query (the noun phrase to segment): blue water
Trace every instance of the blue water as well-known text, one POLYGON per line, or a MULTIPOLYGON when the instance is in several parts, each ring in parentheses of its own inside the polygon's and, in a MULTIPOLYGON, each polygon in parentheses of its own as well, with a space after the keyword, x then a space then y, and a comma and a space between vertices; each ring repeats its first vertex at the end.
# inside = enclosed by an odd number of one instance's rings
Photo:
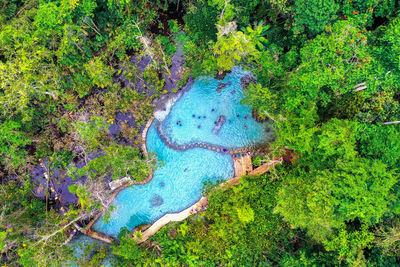
POLYGON ((251 117, 251 107, 239 104, 244 96, 240 84, 240 78, 247 73, 236 67, 231 73, 227 75, 223 81, 221 81, 211 78, 203 78, 195 82, 189 91, 186 92, 175 104, 173 108, 163 123, 163 132, 174 140, 174 142, 181 145, 193 142, 207 142, 216 145, 231 147, 247 147, 266 140, 269 136, 265 131, 265 124, 258 123, 251 117), (213 134, 214 123, 220 114, 226 116, 226 121, 218 134, 213 134), (217 87, 220 82, 230 84, 217 93, 217 87))
MULTIPOLYGON (((107 224, 101 218, 93 225, 94 229, 115 237, 125 225, 130 230, 143 223, 150 223, 167 213, 178 212, 195 203, 200 198, 204 182, 230 179, 234 176, 233 161, 232 156, 200 148, 189 149, 183 152, 174 150, 166 146, 160 138, 159 138, 154 121, 148 131, 146 142, 148 152, 155 152, 159 160, 164 164, 155 170, 153 179, 149 183, 142 185, 134 185, 121 191, 112 203, 116 208, 111 215, 111 219, 107 224)), ((162 123, 162 131, 174 142, 180 144, 187 144, 194 141, 200 141, 228 147, 242 147, 269 140, 271 136, 265 132, 266 124, 257 123, 251 116, 251 108, 243 105, 239 102, 243 97, 243 92, 240 85, 240 78, 246 73, 236 67, 222 82, 230 82, 230 85, 217 92, 216 88, 221 81, 209 78, 205 78, 195 81, 191 89, 186 92, 173 106, 170 113, 162 123), (213 133, 214 122, 220 114, 226 117, 225 123, 218 134, 213 133), (175 124, 179 119, 182 126, 175 124)))
POLYGON ((141 185, 135 185, 121 191, 112 203, 117 208, 113 211, 111 221, 105 224, 102 220, 98 220, 94 225, 94 229, 108 234, 115 237, 118 235, 121 227, 125 226, 131 229, 140 224, 150 222, 169 212, 178 212, 193 204, 201 197, 201 190, 203 186, 203 182, 207 180, 215 181, 232 177, 234 173, 231 156, 199 148, 193 149, 183 152, 176 151, 169 148, 163 144, 156 131, 153 123, 148 132, 147 139, 148 150, 157 154, 159 160, 163 161, 164 165, 158 168, 154 173, 153 179, 148 183, 141 185))

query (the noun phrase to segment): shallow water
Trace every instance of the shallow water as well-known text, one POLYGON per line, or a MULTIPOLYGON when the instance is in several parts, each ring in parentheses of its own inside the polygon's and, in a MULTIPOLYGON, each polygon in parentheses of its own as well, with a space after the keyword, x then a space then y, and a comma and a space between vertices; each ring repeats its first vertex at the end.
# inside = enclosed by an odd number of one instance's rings
POLYGON ((212 78, 204 78, 197 80, 189 90, 174 104, 173 108, 162 124, 163 133, 170 137, 179 145, 195 142, 205 142, 220 146, 233 147, 247 147, 263 141, 269 137, 265 130, 265 124, 258 123, 251 117, 251 107, 243 105, 239 102, 244 98, 240 83, 240 78, 247 73, 236 67, 232 72, 226 76, 224 80, 220 81, 212 78), (217 134, 212 132, 219 115, 224 115, 226 121, 217 134), (221 83, 228 84, 218 92, 218 86, 221 83))
MULTIPOLYGON (((101 217, 93 226, 95 230, 116 237, 122 227, 126 226, 130 230, 143 223, 150 223, 167 213, 178 212, 195 203, 200 198, 204 182, 230 179, 234 176, 233 161, 231 155, 218 153, 211 150, 200 148, 195 148, 184 151, 177 151, 166 146, 160 138, 153 121, 147 135, 146 144, 149 152, 155 152, 159 160, 163 161, 163 165, 155 170, 153 179, 149 183, 142 185, 134 185, 121 191, 112 203, 116 208, 112 214, 110 222, 105 223, 101 217)), ((244 147, 267 141, 271 138, 271 134, 264 131, 267 125, 258 123, 251 117, 251 108, 240 103, 244 95, 240 85, 240 78, 247 73, 236 67, 223 81, 207 78, 196 80, 190 90, 186 91, 173 106, 170 113, 161 123, 161 132, 176 144, 189 144, 195 142, 203 142, 228 147, 244 147), (220 115, 226 116, 225 122, 217 134, 214 130, 215 122, 220 115), (229 84, 218 92, 217 87, 221 82, 229 84)))
POLYGON ((115 237, 118 235, 121 227, 125 226, 131 229, 143 223, 148 223, 160 217, 166 213, 174 212, 178 212, 195 203, 201 196, 201 190, 203 186, 203 182, 207 180, 212 181, 222 180, 233 177, 233 172, 232 160, 230 156, 199 148, 193 149, 183 152, 176 151, 169 148, 163 144, 156 131, 153 123, 148 132, 147 139, 148 150, 157 154, 159 160, 163 161, 164 165, 158 168, 154 173, 153 179, 148 183, 141 185, 134 185, 123 190, 118 194, 113 203, 116 208, 112 214, 110 222, 106 223, 99 219, 94 225, 94 229, 115 237))

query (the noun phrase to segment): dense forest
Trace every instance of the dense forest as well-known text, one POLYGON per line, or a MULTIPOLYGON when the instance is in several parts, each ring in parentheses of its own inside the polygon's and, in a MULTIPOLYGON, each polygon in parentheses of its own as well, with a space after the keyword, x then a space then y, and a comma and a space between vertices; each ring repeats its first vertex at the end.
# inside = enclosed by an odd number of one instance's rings
POLYGON ((108 205, 109 190, 106 185, 110 180, 129 175, 138 181, 143 180, 157 163, 153 156, 145 157, 140 150, 141 130, 153 113, 153 100, 170 91, 177 92, 190 79, 205 75, 220 76, 238 65, 252 72, 257 79, 248 85, 243 102, 252 106, 259 117, 273 120, 276 135, 270 154, 253 158, 254 163, 259 165, 290 151, 292 159, 257 177, 244 177, 240 184, 227 188, 206 186, 204 194, 209 195, 209 205, 206 211, 163 228, 147 242, 138 245, 127 229, 121 231, 118 241, 109 246, 99 244, 86 247, 86 256, 75 261, 82 266, 97 266, 110 255, 115 266, 157 265, 180 266, 333 266, 392 266, 400 264, 400 5, 398 0, 143 0, 130 1, 110 0, 2 0, 0 12, 0 262, 2 266, 59 266, 71 259, 70 235, 77 224, 84 228, 93 216, 108 205), (185 60, 178 79, 170 78, 176 52, 181 52, 185 60), (116 124, 120 130, 112 133, 116 124))

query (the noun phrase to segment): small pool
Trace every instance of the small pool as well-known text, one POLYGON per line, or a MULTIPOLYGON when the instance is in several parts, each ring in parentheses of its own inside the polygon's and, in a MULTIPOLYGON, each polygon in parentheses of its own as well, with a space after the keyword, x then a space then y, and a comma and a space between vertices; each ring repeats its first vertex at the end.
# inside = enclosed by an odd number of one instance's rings
POLYGON ((123 190, 118 194, 113 203, 116 208, 112 214, 110 222, 104 224, 103 220, 98 220, 94 225, 94 229, 115 237, 119 234, 120 228, 125 226, 131 229, 141 224, 150 222, 160 217, 166 213, 174 212, 178 212, 193 204, 201 197, 201 190, 203 186, 203 182, 208 180, 213 181, 222 180, 233 177, 234 171, 233 172, 232 160, 229 155, 219 153, 209 150, 197 148, 182 152, 176 151, 165 146, 159 137, 153 123, 148 132, 147 139, 147 146, 149 151, 153 151, 157 153, 158 158, 165 163, 155 171, 153 179, 148 183, 141 185, 134 185, 123 190))
POLYGON ((263 142, 272 135, 266 132, 266 125, 258 123, 252 118, 251 107, 243 105, 240 103, 244 96, 240 83, 240 78, 248 73, 236 67, 231 73, 227 75, 223 81, 204 77, 196 81, 193 85, 174 105, 167 117, 162 123, 162 129, 163 133, 170 137, 175 143, 181 145, 196 142, 203 142, 232 148, 237 147, 248 147, 263 142), (213 131, 220 116, 223 116, 225 122, 218 132, 213 131))
POLYGON ((272 137, 272 133, 266 131, 267 123, 258 123, 251 117, 251 108, 240 103, 243 93, 240 83, 240 78, 248 73, 236 67, 223 81, 210 78, 205 78, 195 81, 192 87, 179 98, 163 121, 159 122, 153 122, 147 133, 146 145, 149 152, 155 152, 159 160, 164 164, 155 170, 153 179, 149 183, 142 185, 134 185, 121 191, 112 203, 116 208, 111 215, 111 219, 108 223, 104 222, 102 216, 93 226, 95 230, 116 237, 122 227, 126 227, 130 230, 143 223, 150 223, 167 213, 178 212, 193 204, 200 199, 204 181, 215 181, 231 179, 234 175, 233 162, 231 155, 225 154, 202 148, 194 148, 183 151, 178 151, 167 146, 160 138, 160 133, 156 128, 156 124, 160 123, 159 130, 171 140, 178 145, 202 142, 227 147, 245 147, 267 141, 272 137), (224 88, 221 83, 225 84, 224 88))

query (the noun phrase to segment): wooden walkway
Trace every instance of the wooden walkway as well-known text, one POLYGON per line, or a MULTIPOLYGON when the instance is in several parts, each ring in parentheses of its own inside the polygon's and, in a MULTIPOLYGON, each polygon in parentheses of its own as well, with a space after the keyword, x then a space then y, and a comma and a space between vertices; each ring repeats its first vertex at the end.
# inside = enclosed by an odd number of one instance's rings
POLYGON ((202 210, 208 205, 208 201, 207 197, 202 197, 199 201, 194 204, 186 209, 178 213, 168 213, 163 216, 155 222, 146 230, 142 233, 140 240, 138 240, 138 243, 141 243, 147 240, 150 236, 154 235, 157 231, 167 224, 171 222, 176 222, 185 220, 185 219, 194 214, 202 210))
POLYGON ((243 157, 233 157, 234 163, 235 176, 242 176, 252 171, 253 169, 252 163, 251 156, 246 153, 247 154, 243 157))

